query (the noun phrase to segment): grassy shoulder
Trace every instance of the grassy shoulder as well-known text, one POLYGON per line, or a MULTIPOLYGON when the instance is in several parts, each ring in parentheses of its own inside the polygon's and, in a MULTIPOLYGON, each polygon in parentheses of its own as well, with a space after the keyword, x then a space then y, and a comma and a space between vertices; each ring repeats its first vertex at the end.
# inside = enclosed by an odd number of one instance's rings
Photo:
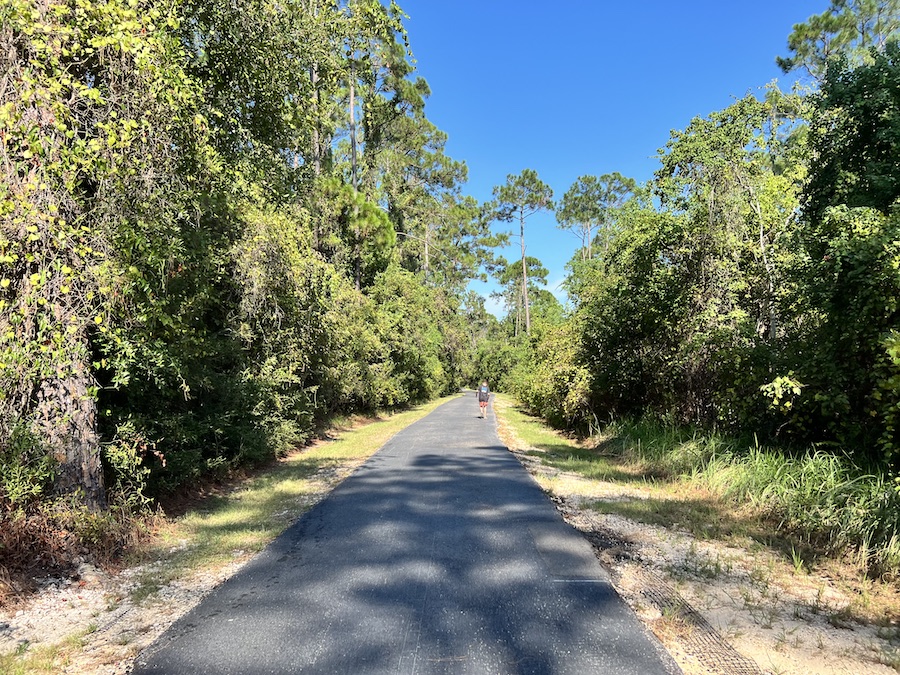
POLYGON ((750 551, 761 551, 782 562, 785 574, 821 574, 839 583, 856 599, 848 613, 860 621, 893 627, 900 618, 896 561, 899 510, 893 486, 882 476, 868 475, 832 456, 813 452, 794 458, 766 448, 741 448, 733 441, 713 435, 705 436, 648 424, 610 426, 602 436, 584 440, 573 439, 547 428, 540 420, 525 413, 509 397, 499 396, 496 405, 502 435, 527 459, 543 467, 537 479, 547 491, 577 499, 582 508, 672 530, 687 532, 699 541, 713 541, 750 551), (615 498, 602 498, 604 483, 617 484, 615 498))
MULTIPOLYGON (((217 571, 250 558, 273 540, 301 515, 323 498, 341 481, 397 433, 457 395, 453 395, 398 413, 369 417, 352 417, 336 421, 323 439, 239 480, 235 481, 200 499, 193 499, 181 515, 174 517, 157 516, 148 523, 151 533, 123 564, 138 572, 130 586, 129 598, 110 599, 110 609, 122 602, 151 608, 159 591, 170 583, 217 571)), ((0 654, 0 672, 15 674, 57 672, 75 661, 97 627, 95 622, 58 644, 24 646, 12 653, 0 654)))

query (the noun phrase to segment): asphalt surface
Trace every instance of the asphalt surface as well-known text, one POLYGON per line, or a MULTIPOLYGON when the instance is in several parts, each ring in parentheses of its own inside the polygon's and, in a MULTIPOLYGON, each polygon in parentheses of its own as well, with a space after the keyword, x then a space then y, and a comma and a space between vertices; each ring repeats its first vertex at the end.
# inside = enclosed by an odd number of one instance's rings
POLYGON ((356 472, 231 579, 221 585, 138 657, 134 673, 229 673, 247 675, 270 673, 411 673, 422 674, 469 673, 575 674, 602 673, 676 673, 679 669, 618 596, 585 539, 561 519, 554 507, 497 437, 493 413, 481 420, 474 393, 451 401, 397 435, 356 472))

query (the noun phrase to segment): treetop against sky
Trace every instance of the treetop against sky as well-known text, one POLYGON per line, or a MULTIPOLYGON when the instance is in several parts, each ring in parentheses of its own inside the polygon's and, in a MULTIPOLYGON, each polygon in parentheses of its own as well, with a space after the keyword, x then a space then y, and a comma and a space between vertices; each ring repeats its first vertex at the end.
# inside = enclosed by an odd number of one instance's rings
MULTIPOLYGON (((465 190, 481 201, 490 199, 493 186, 502 184, 508 175, 532 167, 560 198, 580 175, 617 172, 643 183, 659 166, 656 154, 669 138, 670 129, 684 129, 692 118, 722 109, 748 92, 761 93, 774 78, 787 90, 799 76, 782 74, 775 57, 787 55, 787 39, 794 25, 828 9, 827 0, 761 0, 754 2, 724 3, 707 0, 649 0, 638 3, 588 2, 543 3, 508 0, 435 2, 428 0, 403 0, 410 40, 420 74, 428 80, 433 93, 427 104, 428 117, 449 135, 447 153, 468 164, 469 180, 465 190)), ((552 212, 536 214, 528 226, 528 250, 550 270, 549 287, 555 288, 565 276, 565 266, 580 243, 577 235, 559 230, 552 212)), ((518 242, 513 241, 506 257, 516 259, 518 242)), ((478 290, 487 294, 493 287, 481 284, 478 290)))

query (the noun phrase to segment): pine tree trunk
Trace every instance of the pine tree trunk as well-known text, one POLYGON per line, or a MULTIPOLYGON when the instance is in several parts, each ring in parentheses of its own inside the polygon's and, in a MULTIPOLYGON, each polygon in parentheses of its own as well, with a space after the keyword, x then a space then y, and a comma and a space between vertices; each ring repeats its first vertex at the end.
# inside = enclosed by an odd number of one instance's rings
MULTIPOLYGON (((351 182, 355 199, 358 189, 357 164, 357 149, 355 107, 355 65, 352 59, 350 63, 349 100, 351 163, 351 182)), ((357 217, 356 206, 354 206, 355 235, 354 252, 354 274, 356 291, 361 289, 361 269, 362 265, 361 236, 360 226, 357 217)))
POLYGON ((530 313, 528 291, 528 281, 526 257, 526 250, 524 238, 524 215, 520 215, 520 234, 522 261, 523 279, 522 290, 525 319, 525 326, 526 334, 530 334, 530 313))
POLYGON ((106 504, 98 434, 96 427, 97 408, 95 399, 91 392, 92 378, 87 364, 79 361, 71 371, 44 379, 39 385, 35 415, 35 422, 39 435, 59 464, 54 490, 60 495, 76 494, 81 501, 92 510, 103 509, 106 504))

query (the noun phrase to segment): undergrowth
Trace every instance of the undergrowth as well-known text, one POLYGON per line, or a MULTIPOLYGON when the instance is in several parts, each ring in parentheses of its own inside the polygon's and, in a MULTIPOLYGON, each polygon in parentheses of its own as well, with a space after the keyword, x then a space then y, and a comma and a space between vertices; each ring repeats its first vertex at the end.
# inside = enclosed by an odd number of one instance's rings
POLYGON ((58 499, 51 502, 33 503, 25 506, 0 503, 0 604, 9 599, 24 595, 33 590, 40 577, 70 575, 81 562, 89 561, 102 566, 113 564, 123 553, 136 545, 146 531, 146 514, 135 512, 125 505, 113 504, 103 512, 90 511, 82 505, 66 499, 58 499))
POLYGON ((885 470, 860 465, 847 456, 817 448, 796 452, 746 443, 711 432, 701 432, 669 427, 650 421, 614 423, 604 431, 605 445, 627 461, 641 465, 645 471, 688 479, 736 505, 748 505, 767 515, 779 528, 812 548, 830 555, 850 554, 873 575, 894 578, 900 574, 900 490, 885 470))
POLYGON ((769 544, 785 547, 786 554, 800 560, 805 556, 845 557, 872 575, 892 582, 900 577, 900 484, 886 470, 862 466, 847 456, 816 447, 798 452, 744 441, 721 434, 666 425, 652 420, 610 423, 602 433, 580 442, 560 437, 501 396, 502 411, 520 437, 543 463, 588 479, 637 484, 666 484, 683 496, 681 500, 644 499, 606 504, 602 507, 645 522, 689 524, 697 536, 715 536, 742 533, 769 544), (731 508, 721 509, 719 501, 731 508))

